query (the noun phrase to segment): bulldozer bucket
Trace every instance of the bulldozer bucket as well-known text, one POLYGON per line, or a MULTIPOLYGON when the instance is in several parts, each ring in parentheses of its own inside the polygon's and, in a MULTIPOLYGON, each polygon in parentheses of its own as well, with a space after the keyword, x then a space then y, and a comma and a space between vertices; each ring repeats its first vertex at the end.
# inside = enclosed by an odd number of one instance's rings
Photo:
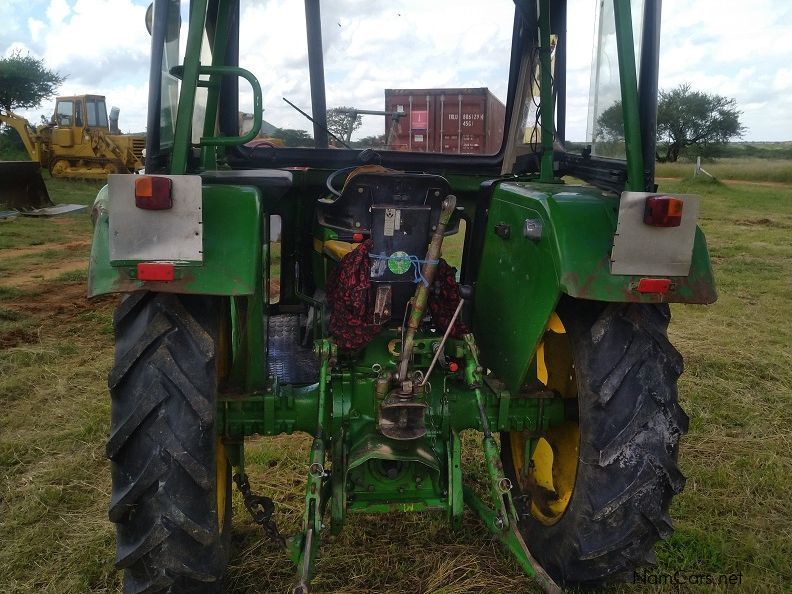
POLYGON ((25 212, 55 206, 50 198, 42 177, 39 163, 30 161, 0 161, 0 207, 25 212))

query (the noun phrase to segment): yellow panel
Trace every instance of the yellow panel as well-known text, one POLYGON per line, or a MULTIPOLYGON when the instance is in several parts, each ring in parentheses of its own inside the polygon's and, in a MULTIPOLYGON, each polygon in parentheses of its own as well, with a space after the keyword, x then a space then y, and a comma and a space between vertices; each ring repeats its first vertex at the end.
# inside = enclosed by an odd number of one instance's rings
POLYGON ((515 474, 519 482, 523 477, 525 438, 522 432, 512 431, 509 434, 512 458, 515 474))
POLYGON ((544 438, 540 438, 537 443, 532 456, 534 467, 533 478, 538 486, 550 492, 555 492, 553 481, 553 469, 554 455, 553 450, 550 445, 544 438))
POLYGON ((335 260, 338 261, 355 248, 358 244, 340 241, 338 240, 329 240, 324 242, 323 249, 323 253, 335 260))
POLYGON ((536 359, 537 379, 545 385, 547 385, 549 376, 547 366, 546 367, 545 355, 544 342, 539 344, 536 353, 536 359))
POLYGON ((566 332, 562 322, 556 312, 553 312, 549 320, 547 325, 547 329, 558 334, 562 334, 566 332))
POLYGON ((72 146, 73 142, 71 131, 71 129, 67 128, 57 128, 53 130, 52 136, 52 140, 53 144, 63 147, 68 147, 72 146))
POLYGON ((216 440, 216 499, 218 523, 218 529, 221 534, 224 528, 227 490, 227 485, 226 485, 228 469, 228 459, 226 455, 223 441, 219 436, 216 440))

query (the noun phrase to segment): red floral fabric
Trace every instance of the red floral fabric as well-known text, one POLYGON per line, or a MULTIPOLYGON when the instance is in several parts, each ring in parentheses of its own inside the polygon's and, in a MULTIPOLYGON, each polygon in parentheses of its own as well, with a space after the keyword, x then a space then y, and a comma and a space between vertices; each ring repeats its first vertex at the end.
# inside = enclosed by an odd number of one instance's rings
MULTIPOLYGON (((329 332, 340 348, 354 350, 360 348, 372 340, 382 330, 382 325, 372 323, 373 315, 370 294, 371 287, 369 251, 374 243, 368 239, 343 257, 329 278, 326 287, 327 300, 331 310, 329 322, 329 332)), ((455 269, 440 259, 434 282, 430 290, 428 308, 435 325, 440 332, 445 332, 459 301, 458 289, 455 277, 455 269)), ((458 318, 451 336, 459 338, 468 331, 458 318)))

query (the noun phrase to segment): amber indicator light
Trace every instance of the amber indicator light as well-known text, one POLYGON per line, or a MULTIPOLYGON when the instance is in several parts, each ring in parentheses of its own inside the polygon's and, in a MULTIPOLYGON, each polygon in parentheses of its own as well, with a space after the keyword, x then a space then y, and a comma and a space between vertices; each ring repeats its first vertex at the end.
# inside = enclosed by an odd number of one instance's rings
POLYGON ((646 201, 644 216, 644 223, 651 226, 662 227, 678 227, 681 223, 683 207, 684 203, 681 199, 670 196, 649 196, 646 201))
POLYGON ((140 176, 135 179, 135 203, 138 208, 150 210, 162 210, 171 209, 173 205, 172 192, 172 180, 166 177, 150 176, 140 176))

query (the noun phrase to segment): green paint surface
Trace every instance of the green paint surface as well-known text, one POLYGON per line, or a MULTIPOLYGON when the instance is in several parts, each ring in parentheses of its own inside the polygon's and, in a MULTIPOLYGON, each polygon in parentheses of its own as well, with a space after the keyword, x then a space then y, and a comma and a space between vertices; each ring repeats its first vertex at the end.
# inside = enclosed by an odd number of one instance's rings
POLYGON ((101 188, 93 206, 98 216, 95 224, 89 270, 89 296, 146 289, 164 292, 218 295, 252 295, 261 274, 261 223, 262 199, 259 191, 253 187, 231 186, 204 186, 203 191, 203 263, 196 266, 177 266, 173 282, 143 282, 136 279, 136 265, 112 266, 109 259, 108 212, 108 187, 101 188))
POLYGON ((474 331, 481 349, 483 362, 503 380, 509 390, 517 392, 529 368, 534 351, 549 317, 562 293, 577 298, 614 302, 663 302, 710 303, 716 300, 714 280, 703 233, 697 229, 690 275, 672 278, 673 286, 667 295, 641 294, 634 290, 640 276, 610 274, 610 256, 618 215, 618 197, 591 187, 508 182, 501 184, 493 193, 474 304, 474 331), (542 222, 542 236, 537 242, 523 237, 522 230, 526 219, 542 222), (495 225, 507 225, 510 233, 505 240, 494 232, 495 225))

